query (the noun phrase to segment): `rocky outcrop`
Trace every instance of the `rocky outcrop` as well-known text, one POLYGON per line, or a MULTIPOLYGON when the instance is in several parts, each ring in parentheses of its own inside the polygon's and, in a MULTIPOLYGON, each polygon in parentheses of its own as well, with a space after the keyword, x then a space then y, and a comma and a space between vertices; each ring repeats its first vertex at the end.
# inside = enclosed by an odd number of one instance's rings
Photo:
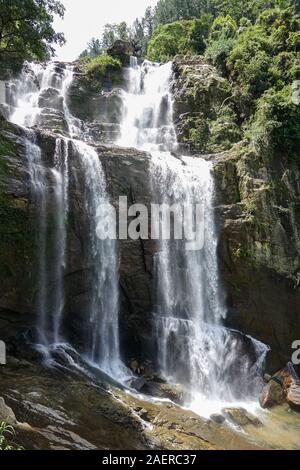
POLYGON ((130 56, 134 55, 134 48, 130 41, 118 40, 112 45, 112 47, 107 50, 108 55, 115 57, 121 60, 122 65, 127 66, 125 65, 129 65, 130 61, 130 56))
POLYGON ((0 383, 0 394, 5 397, 6 407, 12 407, 18 421, 29 423, 16 426, 16 441, 28 450, 44 449, 48 450, 90 450, 94 449, 135 450, 205 450, 228 449, 259 449, 263 447, 254 444, 244 436, 225 426, 201 418, 192 412, 181 408, 173 403, 148 401, 109 384, 101 374, 92 381, 78 371, 69 369, 68 376, 65 369, 54 368, 48 369, 42 368, 31 362, 10 358, 7 366, 3 372, 0 383))
POLYGON ((35 294, 35 272, 34 265, 35 237, 34 232, 35 220, 33 203, 30 198, 30 180, 26 164, 26 147, 22 130, 8 123, 0 117, 0 211, 1 215, 0 234, 0 276, 1 280, 0 301, 0 330, 1 339, 5 339, 4 331, 14 331, 15 323, 22 322, 30 325, 30 314, 32 310, 33 299, 35 294))
POLYGON ((271 408, 287 402, 291 408, 300 411, 300 380, 295 367, 290 362, 286 367, 269 378, 267 383, 263 389, 259 401, 262 408, 271 408))
POLYGON ((216 186, 219 206, 218 211, 220 218, 220 233, 219 254, 223 280, 228 298, 228 310, 227 324, 256 338, 269 345, 271 349, 268 360, 268 368, 272 373, 284 366, 292 356, 292 344, 297 338, 297 331, 300 331, 300 318, 299 314, 300 298, 299 282, 300 248, 298 207, 300 199, 300 191, 299 184, 300 168, 297 162, 289 161, 282 155, 268 158, 241 144, 221 157, 215 166, 216 186))
MULTIPOLYGON (((153 249, 150 241, 119 240, 119 267, 121 306, 120 318, 121 342, 124 359, 129 360, 133 357, 144 359, 150 347, 151 335, 150 315, 152 307, 151 290, 152 255, 153 249)), ((84 230, 84 190, 80 183, 80 164, 78 160, 79 156, 71 149, 72 169, 73 173, 70 192, 71 210, 71 232, 77 235, 70 242, 69 264, 66 278, 67 296, 66 334, 70 329, 70 323, 76 328, 75 335, 84 334, 83 322, 90 293, 90 287, 86 281, 89 267, 81 264, 85 257, 83 249, 85 237, 84 230)), ((149 155, 133 149, 126 149, 113 146, 97 145, 96 149, 105 172, 112 201, 117 209, 120 195, 127 197, 128 206, 137 202, 150 206, 151 192, 149 176, 149 155)))
POLYGON ((7 406, 3 398, 1 396, 0 399, 0 423, 2 423, 4 422, 11 426, 13 426, 17 424, 17 421, 14 413, 12 409, 7 406))
POLYGON ((231 101, 231 87, 228 81, 220 76, 215 67, 209 64, 205 58, 200 56, 176 56, 173 64, 174 76, 173 90, 174 96, 174 109, 176 120, 176 129, 179 142, 185 146, 186 151, 207 153, 230 149, 232 144, 240 140, 240 132, 234 107, 231 101))
POLYGON ((89 90, 88 88, 81 83, 81 78, 80 74, 75 74, 74 79, 70 88, 68 98, 68 105, 72 114, 76 117, 88 123, 95 121, 101 123, 119 124, 121 120, 122 116, 123 103, 118 89, 113 89, 111 84, 107 81, 108 84, 106 88, 98 91, 98 92, 89 90))

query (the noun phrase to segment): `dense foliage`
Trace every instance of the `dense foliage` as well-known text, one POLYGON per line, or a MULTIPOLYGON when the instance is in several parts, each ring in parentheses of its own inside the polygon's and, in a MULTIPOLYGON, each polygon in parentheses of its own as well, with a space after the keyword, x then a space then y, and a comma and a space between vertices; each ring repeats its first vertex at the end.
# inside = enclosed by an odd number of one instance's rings
POLYGON ((158 26, 155 30, 153 35, 148 44, 148 57, 150 60, 163 62, 172 59, 177 54, 185 54, 190 53, 203 54, 206 47, 205 40, 207 39, 209 31, 209 27, 212 21, 212 17, 208 15, 204 15, 199 19, 195 18, 191 20, 186 20, 178 21, 168 24, 158 26))
POLYGON ((108 74, 109 73, 110 80, 114 81, 110 85, 116 85, 120 77, 121 62, 116 58, 114 58, 106 54, 102 54, 94 57, 88 56, 81 59, 78 66, 79 70, 81 74, 81 81, 89 90, 94 91, 99 91, 103 85, 103 81, 108 74))
POLYGON ((53 27, 54 15, 64 16, 64 8, 60 2, 56 0, 0 0, 0 76, 5 76, 9 74, 18 72, 22 66, 24 60, 31 60, 36 59, 43 60, 48 58, 54 54, 53 44, 61 44, 65 41, 62 33, 56 33, 53 27))

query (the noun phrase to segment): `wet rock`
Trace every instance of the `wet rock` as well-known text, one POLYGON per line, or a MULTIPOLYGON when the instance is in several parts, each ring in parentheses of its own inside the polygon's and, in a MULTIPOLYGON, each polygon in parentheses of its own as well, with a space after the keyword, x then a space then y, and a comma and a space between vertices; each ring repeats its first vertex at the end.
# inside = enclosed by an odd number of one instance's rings
POLYGON ((63 98, 59 91, 53 88, 49 88, 42 91, 41 92, 39 96, 38 106, 41 108, 50 108, 54 109, 58 111, 63 111, 63 98))
POLYGON ((112 123, 103 123, 96 121, 85 125, 87 130, 86 135, 87 139, 94 143, 113 144, 117 140, 120 135, 120 125, 112 123))
POLYGON ((252 425, 256 427, 262 426, 262 424, 260 420, 256 417, 243 408, 224 408, 222 411, 224 415, 230 419, 233 423, 241 427, 252 425))
POLYGON ((132 360, 130 363, 130 368, 133 372, 134 373, 141 374, 143 372, 143 368, 141 364, 136 360, 132 360))
POLYGON ((131 387, 137 390, 137 391, 141 391, 145 385, 146 384, 146 380, 142 377, 138 377, 130 380, 130 387, 131 387))
POLYGON ((287 400, 289 404, 291 407, 292 408, 298 411, 300 411, 300 383, 297 384, 293 382, 289 389, 287 395, 287 400))
POLYGON ((39 127, 49 129, 55 130, 66 131, 68 130, 68 126, 63 112, 59 110, 51 108, 46 107, 41 109, 41 111, 37 118, 37 123, 36 123, 39 127))
MULTIPOLYGON (((122 117, 123 107, 123 103, 120 90, 118 89, 109 89, 105 91, 95 92, 92 91, 83 86, 80 80, 80 76, 75 76, 74 80, 70 88, 68 98, 68 105, 71 113, 76 117, 88 123, 95 121, 104 124, 120 124, 122 117)), ((120 83, 122 83, 122 76, 120 76, 120 83)))
POLYGON ((219 414, 212 414, 210 417, 210 419, 214 422, 218 424, 223 424, 226 420, 226 419, 223 415, 219 414))
POLYGON ((184 390, 181 385, 177 385, 169 384, 156 379, 152 380, 146 380, 145 384, 140 390, 147 395, 156 397, 157 398, 166 398, 178 404, 182 404, 184 396, 184 390))
POLYGON ((4 422, 9 425, 14 426, 17 424, 16 416, 11 408, 7 406, 3 398, 1 396, 0 398, 0 423, 3 422, 4 422))
POLYGON ((260 404, 262 408, 270 408, 277 405, 282 404, 284 401, 284 393, 282 385, 273 379, 271 379, 268 384, 264 387, 259 399, 260 404))

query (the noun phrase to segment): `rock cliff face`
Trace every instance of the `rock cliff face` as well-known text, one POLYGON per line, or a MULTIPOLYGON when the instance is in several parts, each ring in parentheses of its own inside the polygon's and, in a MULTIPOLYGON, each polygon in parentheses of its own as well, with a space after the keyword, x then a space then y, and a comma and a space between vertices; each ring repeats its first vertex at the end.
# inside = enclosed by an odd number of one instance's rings
POLYGON ((229 315, 227 319, 228 325, 239 329, 267 343, 272 349, 269 358, 268 369, 273 372, 290 360, 292 353, 291 344, 298 338, 297 334, 300 330, 300 321, 299 308, 300 304, 299 273, 300 260, 299 215, 300 190, 299 183, 300 169, 299 162, 289 162, 284 156, 268 157, 237 147, 224 155, 215 166, 216 181, 218 190, 220 221, 221 219, 219 252, 224 283, 228 296, 229 315))
POLYGON ((300 329, 300 291, 299 287, 300 247, 300 224, 299 219, 300 187, 299 183, 300 169, 300 158, 289 161, 285 155, 260 154, 246 142, 239 142, 239 134, 233 106, 230 102, 230 83, 218 76, 217 71, 200 57, 177 57, 174 66, 176 80, 174 84, 175 110, 177 117, 179 140, 187 144, 192 152, 199 150, 203 153, 214 153, 205 157, 214 161, 217 215, 219 223, 219 256, 221 273, 227 297, 228 313, 227 324, 268 344, 273 349, 269 355, 268 368, 273 371, 286 363, 292 356, 291 344, 298 338, 300 329))

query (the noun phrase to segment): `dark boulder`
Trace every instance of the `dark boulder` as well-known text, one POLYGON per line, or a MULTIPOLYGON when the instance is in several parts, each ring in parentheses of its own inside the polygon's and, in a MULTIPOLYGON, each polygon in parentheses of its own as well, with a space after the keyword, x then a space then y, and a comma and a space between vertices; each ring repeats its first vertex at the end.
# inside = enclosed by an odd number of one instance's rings
POLYGON ((123 66, 129 65, 130 60, 130 56, 134 56, 134 48, 131 42, 122 40, 116 40, 112 47, 107 50, 108 55, 115 57, 120 59, 123 66))

